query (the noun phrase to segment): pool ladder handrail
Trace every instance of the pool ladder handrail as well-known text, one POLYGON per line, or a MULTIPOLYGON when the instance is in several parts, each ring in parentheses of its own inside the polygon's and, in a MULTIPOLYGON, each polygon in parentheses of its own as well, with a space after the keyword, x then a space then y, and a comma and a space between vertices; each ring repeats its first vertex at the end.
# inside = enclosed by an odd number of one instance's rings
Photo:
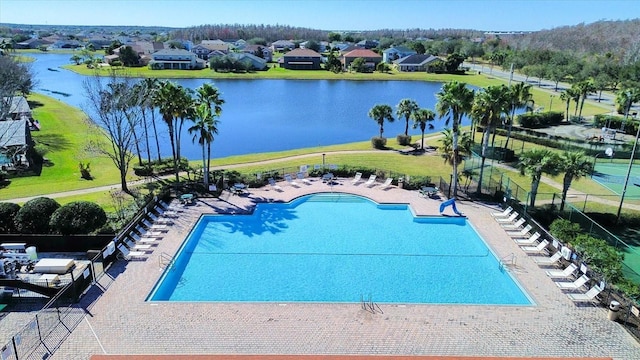
POLYGON ((175 267, 175 258, 169 254, 164 252, 161 252, 159 259, 159 264, 160 268, 164 270, 168 267, 172 271, 175 267))
POLYGON ((499 259, 499 269, 502 270, 507 266, 511 266, 512 267, 516 266, 516 263, 517 257, 514 252, 509 254, 499 259), (510 260, 508 262, 504 261, 506 260, 510 260))

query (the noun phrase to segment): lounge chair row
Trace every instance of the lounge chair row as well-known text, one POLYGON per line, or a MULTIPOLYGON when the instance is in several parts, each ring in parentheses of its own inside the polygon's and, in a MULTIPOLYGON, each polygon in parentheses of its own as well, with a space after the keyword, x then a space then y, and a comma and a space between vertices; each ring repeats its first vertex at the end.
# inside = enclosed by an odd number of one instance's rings
POLYGON ((117 246, 118 249, 124 259, 129 260, 146 258, 149 252, 152 252, 158 240, 163 239, 163 233, 168 230, 168 226, 173 224, 173 219, 179 216, 180 209, 172 207, 164 201, 160 201, 154 208, 153 211, 147 212, 141 223, 136 226, 135 230, 126 235, 117 246))
MULTIPOLYGON (((555 240, 551 244, 548 239, 543 239, 539 232, 535 232, 531 235, 533 228, 530 224, 526 224, 526 220, 523 217, 518 219, 519 215, 512 207, 509 207, 502 212, 495 212, 491 214, 520 247, 525 252, 529 254, 547 254, 550 247, 556 250, 551 256, 535 257, 534 262, 541 266, 550 266, 558 264, 562 258, 570 259, 571 255, 570 251, 567 247, 560 251, 560 244, 555 240)), ((562 278, 567 279, 575 278, 573 281, 554 281, 559 288, 565 290, 579 290, 585 286, 590 282, 590 278, 584 273, 587 269, 579 269, 577 265, 571 263, 563 269, 551 269, 544 272, 552 279, 562 278), (575 274, 581 272, 579 276, 575 274)), ((570 299, 574 301, 591 301, 604 289, 604 285, 595 285, 584 293, 573 293, 567 294, 570 299)))
MULTIPOLYGON (((285 181, 291 186, 296 187, 301 187, 300 183, 296 181, 297 180, 306 185, 310 185, 313 183, 305 177, 304 173, 298 172, 295 180, 291 174, 285 174, 284 177, 285 181)), ((362 179, 362 173, 358 172, 351 181, 354 186, 364 182, 364 186, 371 187, 378 185, 376 181, 377 176, 372 174, 366 182, 362 179)), ((269 178, 268 181, 270 188, 276 191, 281 192, 285 190, 272 178, 269 178)), ((332 173, 327 173, 322 176, 323 182, 333 184, 335 177, 332 173)), ((387 189, 392 187, 393 178, 387 178, 384 183, 380 184, 379 189, 387 189)))

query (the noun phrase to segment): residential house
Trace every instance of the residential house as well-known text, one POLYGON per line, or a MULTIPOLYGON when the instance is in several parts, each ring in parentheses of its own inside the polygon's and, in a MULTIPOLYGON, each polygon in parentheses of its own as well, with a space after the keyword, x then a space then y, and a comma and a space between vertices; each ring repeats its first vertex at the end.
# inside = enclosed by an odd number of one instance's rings
POLYGON ((358 58, 362 58, 365 60, 365 64, 370 70, 374 70, 378 64, 382 62, 382 56, 371 50, 365 49, 357 49, 349 52, 345 54, 341 57, 341 61, 345 70, 349 70, 351 64, 354 60, 358 58))
POLYGON ((390 48, 383 51, 383 62, 389 64, 396 60, 412 55, 417 54, 416 51, 403 46, 396 46, 390 48))
POLYGON ((254 55, 250 53, 231 53, 227 55, 235 59, 240 62, 245 62, 250 63, 252 68, 256 70, 263 70, 267 69, 267 61, 264 59, 254 55))
POLYGON ((434 66, 442 61, 441 59, 435 56, 427 54, 415 54, 404 57, 393 62, 399 71, 408 72, 433 72, 434 66))
MULTIPOLYGON (((328 42, 318 42, 319 50, 320 53, 322 53, 326 51, 327 49, 328 42)), ((299 48, 306 49, 309 42, 310 41, 305 41, 299 44, 299 48)))
POLYGON ((260 45, 246 45, 240 52, 252 54, 262 58, 268 62, 274 61, 273 60, 273 55, 271 49, 268 47, 260 45), (262 56, 257 55, 261 52, 262 56))
POLYGON ((218 50, 227 53, 230 51, 230 44, 222 40, 218 39, 216 40, 202 40, 200 44, 201 45, 205 46, 211 51, 218 50))
POLYGON ((280 62, 280 66, 287 69, 298 70, 317 70, 321 69, 322 56, 318 53, 312 50, 306 49, 295 49, 290 51, 283 55, 280 62))
POLYGON ((152 54, 152 59, 149 64, 151 68, 160 70, 165 69, 178 69, 182 70, 199 69, 203 69, 205 66, 205 61, 199 58, 193 53, 187 50, 179 49, 164 49, 152 54))
POLYGON ((55 49, 75 49, 83 47, 83 45, 77 40, 58 40, 49 46, 48 49, 52 50, 55 49))
POLYGON ((356 46, 357 47, 367 49, 372 49, 378 46, 379 42, 375 40, 363 40, 355 44, 356 46))
POLYGON ((16 120, 14 121, 0 121, 0 164, 3 170, 15 169, 17 166, 22 167, 28 167, 27 154, 28 149, 34 145, 29 127, 28 120, 16 120))
POLYGON ((208 60, 212 56, 219 53, 226 54, 228 53, 228 46, 220 46, 203 44, 199 44, 194 46, 191 50, 197 57, 204 60, 208 60))
POLYGON ((293 42, 286 40, 278 40, 274 42, 273 42, 270 47, 273 52, 283 52, 287 50, 287 49, 290 50, 295 49, 295 45, 293 42))
POLYGON ((47 47, 53 43, 44 39, 32 38, 15 44, 15 48, 18 49, 37 49, 41 47, 42 46, 47 46, 47 47))

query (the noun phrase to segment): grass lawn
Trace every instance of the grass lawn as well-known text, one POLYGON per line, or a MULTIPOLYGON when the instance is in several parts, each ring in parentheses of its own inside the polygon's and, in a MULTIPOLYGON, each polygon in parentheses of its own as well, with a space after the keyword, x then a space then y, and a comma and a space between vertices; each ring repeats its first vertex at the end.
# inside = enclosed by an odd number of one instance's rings
POLYGON ((40 176, 31 176, 12 178, 10 184, 0 190, 0 200, 95 187, 105 185, 115 184, 119 182, 119 176, 114 164, 105 156, 87 153, 84 149, 86 140, 90 133, 90 128, 85 122, 85 116, 83 112, 50 97, 32 93, 28 98, 32 108, 34 118, 39 120, 42 130, 31 132, 36 143, 43 145, 47 152, 44 156, 49 160, 50 165, 45 165, 40 176), (80 176, 79 165, 81 161, 90 163, 91 173, 95 180, 83 180, 80 176))

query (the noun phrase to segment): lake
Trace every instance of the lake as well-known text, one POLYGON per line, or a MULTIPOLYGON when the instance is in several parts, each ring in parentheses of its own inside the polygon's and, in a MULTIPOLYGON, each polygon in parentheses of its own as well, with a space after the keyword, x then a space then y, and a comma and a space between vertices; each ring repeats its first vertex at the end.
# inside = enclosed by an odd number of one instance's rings
MULTIPOLYGON (((206 82, 212 82, 220 91, 225 102, 218 128, 219 132, 212 145, 213 158, 254 153, 281 151, 307 147, 331 145, 368 140, 380 132, 377 123, 366 115, 375 104, 388 104, 394 109, 401 99, 408 98, 415 100, 423 108, 435 109, 436 99, 435 94, 441 89, 442 83, 411 81, 358 81, 336 80, 235 80, 177 79, 172 80, 186 87, 195 88, 206 82)), ((37 82, 34 91, 53 97, 78 108, 85 109, 86 100, 82 84, 86 77, 59 67, 70 63, 71 54, 29 54, 37 59, 31 65, 37 82)), ((186 130, 189 126, 185 125, 182 137, 182 155, 192 160, 201 159, 201 148, 192 142, 192 137, 186 130)), ((384 136, 391 139, 404 132, 405 119, 396 119, 395 123, 384 123, 384 136)), ((158 117, 162 156, 169 157, 171 152, 165 126, 158 117)), ((438 119, 432 123, 436 128, 427 132, 438 132, 444 128, 444 120, 438 119)), ((420 136, 420 129, 410 129, 410 134, 420 136)), ((46 122, 42 126, 46 132, 46 122)))

